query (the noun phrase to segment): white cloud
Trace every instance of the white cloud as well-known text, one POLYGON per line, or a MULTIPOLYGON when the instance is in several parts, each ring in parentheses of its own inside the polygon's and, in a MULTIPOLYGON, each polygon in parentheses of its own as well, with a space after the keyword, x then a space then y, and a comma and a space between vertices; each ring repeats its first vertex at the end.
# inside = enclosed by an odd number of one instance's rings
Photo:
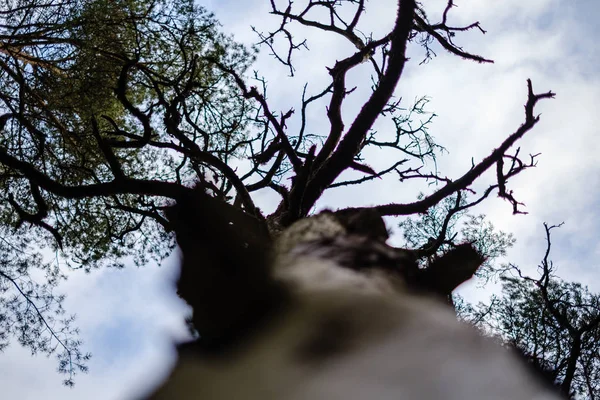
MULTIPOLYGON (((413 46, 410 51, 411 61, 397 92, 409 105, 417 96, 431 96, 430 110, 438 114, 430 133, 451 151, 439 161, 442 172, 455 178, 470 168, 471 156, 476 161, 484 157, 522 123, 526 90, 525 79, 532 78, 535 91, 555 90, 558 98, 542 102, 537 110, 543 114, 539 125, 519 143, 523 154, 542 152, 538 168, 527 171, 509 183, 518 198, 527 204, 528 215, 512 216, 509 204, 493 197, 475 212, 486 213, 497 228, 516 233, 518 241, 508 258, 533 272, 545 248, 543 222, 556 223, 565 220, 565 227, 554 231, 553 255, 562 276, 590 283, 598 277, 596 261, 600 255, 598 240, 600 175, 598 128, 600 118, 595 110, 600 102, 600 85, 594 74, 597 68, 598 53, 591 33, 595 26, 579 14, 584 7, 587 16, 595 6, 590 2, 559 2, 555 0, 461 0, 450 15, 453 25, 467 24, 479 20, 488 31, 485 36, 474 32, 456 38, 465 49, 497 60, 494 65, 480 65, 451 56, 438 49, 439 56, 426 65, 418 66, 422 52, 413 46)), ((94 353, 90 374, 79 377, 76 389, 70 390, 61 387, 54 359, 34 358, 14 346, 0 357, 0 368, 3 372, 3 395, 8 398, 33 399, 44 398, 127 399, 147 382, 155 382, 172 361, 168 337, 180 337, 185 334, 181 318, 186 310, 166 282, 174 280, 174 268, 128 268, 123 271, 97 271, 90 276, 74 273, 62 289, 68 293, 67 310, 78 313, 82 336, 94 353)), ((290 79, 284 67, 278 66, 264 53, 255 67, 269 79, 270 99, 276 110, 297 109, 303 84, 309 80, 309 90, 317 90, 328 77, 326 68, 353 49, 339 46, 336 38, 318 31, 302 30, 307 34, 311 50, 297 56, 298 77, 290 79)), ((235 34, 238 41, 253 42, 255 38, 249 27, 278 23, 277 18, 268 15, 268 1, 205 1, 207 8, 215 11, 227 31, 235 34)), ((318 206, 338 207, 413 200, 422 185, 396 185, 392 179, 355 188, 334 190, 327 193, 318 206)), ((394 21, 395 15, 394 1, 368 3, 367 21, 381 31, 394 21)), ((354 94, 344 112, 349 120, 356 111, 364 91, 354 94)), ((325 129, 323 109, 309 115, 313 130, 325 129)), ((431 19, 436 20, 446 1, 438 0, 427 3, 431 19)), ((272 195, 263 193, 258 203, 274 201, 272 195)), ((472 298, 481 298, 481 293, 465 289, 472 298)), ((379 157, 377 162, 395 161, 379 157)))

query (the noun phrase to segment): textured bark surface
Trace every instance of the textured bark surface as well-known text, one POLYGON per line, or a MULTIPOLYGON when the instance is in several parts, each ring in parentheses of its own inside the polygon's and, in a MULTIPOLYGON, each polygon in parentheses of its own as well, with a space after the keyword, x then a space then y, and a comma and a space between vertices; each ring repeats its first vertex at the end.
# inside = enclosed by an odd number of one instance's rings
MULTIPOLYGON (((190 304, 204 311, 193 319, 199 323, 200 341, 180 347, 180 359, 168 380, 150 399, 262 399, 443 399, 456 400, 495 399, 554 399, 514 356, 482 336, 473 328, 458 322, 451 308, 433 297, 416 293, 408 287, 406 277, 419 272, 411 251, 387 247, 381 234, 369 236, 348 228, 345 222, 329 211, 300 221, 284 231, 269 250, 269 258, 242 251, 243 257, 230 253, 201 259, 203 241, 194 245, 181 243, 182 231, 177 231, 184 257, 182 279, 192 279, 185 269, 195 269, 198 277, 208 280, 199 286, 206 294, 185 300, 209 302, 216 308, 211 309, 204 304, 190 304), (248 273, 226 274, 212 282, 214 271, 208 275, 201 271, 224 267, 231 271, 252 269, 257 276, 248 273), (219 334, 236 339, 223 341, 214 346, 219 334), (213 340, 203 341, 203 330, 208 328, 213 340), (251 266, 248 262, 263 262, 265 265, 251 266), (227 276, 237 281, 228 285, 227 276), (220 301, 227 301, 227 306, 219 307, 220 301), (244 278, 249 287, 244 289, 244 278)), ((474 261, 466 247, 453 255, 447 260, 440 258, 438 266, 474 261)), ((211 246, 214 251, 215 241, 227 239, 211 235, 211 246)), ((236 244, 227 243, 218 249, 235 248, 236 244)))

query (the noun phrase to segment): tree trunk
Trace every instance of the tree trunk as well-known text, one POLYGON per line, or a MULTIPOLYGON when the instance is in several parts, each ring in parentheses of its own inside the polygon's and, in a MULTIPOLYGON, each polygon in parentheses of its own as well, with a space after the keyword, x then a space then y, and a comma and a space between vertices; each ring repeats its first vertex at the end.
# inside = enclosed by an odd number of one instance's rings
MULTIPOLYGON (((190 226, 189 218, 177 228, 176 213, 171 213, 184 256, 182 280, 187 269, 198 271, 193 277, 200 280, 218 276, 219 287, 211 287, 209 281, 199 285, 207 294, 195 298, 215 305, 213 310, 203 304, 191 304, 210 324, 194 318, 201 327, 208 327, 209 341, 203 340, 203 330, 199 328, 200 340, 179 348, 180 359, 168 380, 150 399, 272 400, 279 399, 424 399, 470 400, 489 399, 557 399, 537 381, 517 358, 481 335, 472 327, 459 322, 450 307, 425 292, 417 292, 406 283, 419 271, 411 251, 389 247, 380 235, 368 235, 358 230, 353 231, 333 213, 327 212, 297 222, 283 232, 270 248, 270 256, 239 256, 230 252, 223 258, 201 256, 202 241, 193 246, 182 238, 181 226, 190 226), (243 281, 228 283, 219 269, 227 267, 229 279, 243 281), (218 334, 228 338, 214 345, 218 334), (227 299, 227 308, 218 306, 223 299, 227 299), (269 266, 254 264, 265 261, 269 266), (254 274, 238 272, 252 270, 254 274)), ((226 238, 205 234, 203 240, 210 236, 212 251, 247 248, 226 238), (226 241, 215 248, 217 239, 226 241)), ((461 264, 455 255, 451 262, 461 264)), ((467 255, 467 263, 474 259, 467 255)))

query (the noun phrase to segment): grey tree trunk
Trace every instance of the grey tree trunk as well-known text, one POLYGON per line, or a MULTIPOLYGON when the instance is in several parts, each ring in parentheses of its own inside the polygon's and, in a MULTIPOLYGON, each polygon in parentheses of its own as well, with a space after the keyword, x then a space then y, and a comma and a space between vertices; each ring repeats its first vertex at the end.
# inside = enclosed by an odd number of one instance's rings
MULTIPOLYGON (((156 400, 178 399, 247 400, 301 399, 378 400, 390 399, 455 400, 506 399, 523 400, 559 398, 541 384, 514 355, 459 321, 449 306, 426 290, 417 290, 409 284, 419 270, 410 251, 386 246, 384 237, 350 229, 347 220, 329 212, 298 221, 281 234, 270 248, 268 257, 228 254, 226 262, 240 265, 227 265, 229 277, 234 280, 241 276, 245 281, 227 283, 226 275, 219 275, 224 262, 213 255, 209 260, 198 253, 201 245, 192 246, 183 239, 181 227, 190 225, 188 219, 178 228, 175 214, 171 215, 184 256, 182 278, 188 279, 192 269, 206 282, 200 285, 208 294, 201 296, 200 301, 212 303, 212 310, 204 304, 193 304, 195 311, 202 310, 195 322, 200 334, 199 341, 180 347, 180 360, 168 380, 149 398, 156 400), (251 267, 259 277, 236 272, 251 267), (228 305, 220 308, 218 303, 224 299, 228 305), (251 265, 260 262, 268 265, 251 265)), ((211 252, 237 248, 233 242, 222 248, 212 244, 211 252)), ((481 263, 482 259, 466 257, 463 261, 481 263)), ((194 240, 212 240, 207 234, 194 240)))

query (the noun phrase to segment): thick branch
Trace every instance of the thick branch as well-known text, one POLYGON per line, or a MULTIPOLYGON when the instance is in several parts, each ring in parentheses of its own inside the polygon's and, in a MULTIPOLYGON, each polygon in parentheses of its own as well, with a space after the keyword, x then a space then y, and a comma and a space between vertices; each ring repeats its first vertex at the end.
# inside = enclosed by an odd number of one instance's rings
POLYGON ((560 387, 562 392, 566 395, 569 395, 577 367, 577 362, 581 354, 581 337, 578 335, 573 338, 569 352, 569 356, 566 370, 564 379, 560 387))
POLYGON ((185 147, 176 145, 172 143, 167 143, 152 141, 149 142, 153 146, 161 148, 169 148, 175 150, 196 160, 207 164, 215 168, 233 185, 242 201, 242 203, 248 212, 262 219, 262 215, 254 203, 246 187, 231 167, 217 157, 207 152, 202 151, 194 142, 190 140, 192 147, 185 147))
MULTIPOLYGON (((140 148, 148 144, 151 138, 152 130, 149 117, 131 103, 126 94, 129 70, 137 63, 130 61, 124 65, 121 71, 115 91, 116 96, 126 109, 142 123, 144 129, 142 137, 134 141, 128 142, 128 147, 140 148)), ((120 146, 124 147, 123 144, 120 146)))
POLYGON ((38 170, 29 163, 22 161, 7 153, 5 149, 0 148, 0 162, 6 166, 15 169, 21 173, 34 184, 47 191, 62 197, 69 198, 84 198, 98 196, 108 196, 118 194, 140 194, 160 196, 169 198, 176 199, 188 192, 190 189, 174 183, 154 180, 144 180, 127 178, 104 183, 75 186, 70 186, 64 185, 38 170))
MULTIPOLYGON (((450 29, 444 26, 433 27, 431 26, 419 16, 415 14, 415 20, 419 28, 423 30, 436 39, 441 46, 449 52, 456 55, 468 60, 472 60, 481 63, 493 63, 493 61, 474 54, 467 53, 458 47, 454 45, 448 40, 444 38, 441 34, 436 31, 436 28, 442 28, 448 30, 450 29)), ((470 29, 474 27, 478 27, 479 23, 476 23, 468 27, 460 29, 453 29, 456 30, 466 30, 470 29)))
POLYGON ((526 121, 496 149, 487 157, 458 179, 448 184, 439 190, 417 202, 406 204, 393 204, 383 205, 375 207, 382 215, 408 215, 418 213, 422 213, 432 206, 436 204, 446 197, 460 190, 466 189, 470 185, 489 168, 502 159, 506 151, 519 139, 539 122, 539 116, 534 116, 533 111, 536 104, 540 99, 549 98, 554 98, 555 93, 551 92, 540 94, 534 94, 532 87, 531 80, 528 79, 528 100, 525 106, 526 121))
POLYGON ((251 87, 249 91, 246 85, 240 75, 232 69, 227 67, 216 60, 210 60, 223 71, 231 75, 242 92, 243 96, 248 99, 253 98, 261 105, 265 116, 273 126, 276 132, 285 152, 293 167, 295 172, 298 173, 302 167, 302 162, 296 154, 294 149, 290 143, 284 129, 284 125, 280 123, 269 108, 265 97, 259 93, 255 87, 251 87))
POLYGON ((406 60, 405 54, 408 39, 412 28, 415 5, 414 0, 400 0, 398 17, 391 35, 391 44, 389 64, 378 86, 374 91, 359 113, 335 151, 319 170, 314 178, 309 183, 302 200, 302 209, 309 209, 320 196, 325 189, 351 164, 369 130, 389 100, 401 76, 406 60))
POLYGON ((426 269, 420 270, 416 278, 417 285, 427 290, 445 297, 449 296, 456 287, 473 277, 478 268, 482 265, 485 260, 471 245, 467 243, 456 247, 435 261, 426 269))
POLYGON ((345 82, 346 74, 351 69, 363 62, 365 58, 370 54, 378 47, 390 41, 391 34, 378 41, 373 41, 359 50, 357 53, 343 60, 337 62, 329 72, 333 79, 332 88, 332 97, 327 112, 331 127, 330 132, 323 147, 316 157, 315 166, 318 168, 325 162, 334 151, 341 138, 344 126, 341 114, 341 107, 345 96, 350 92, 346 90, 345 82))
POLYGON ((23 222, 27 222, 40 227, 46 230, 53 235, 59 247, 62 249, 62 237, 56 228, 43 221, 43 219, 47 217, 48 213, 48 207, 41 195, 38 185, 31 184, 31 189, 32 195, 39 210, 34 214, 30 213, 25 210, 17 203, 12 194, 9 194, 8 201, 18 214, 19 220, 17 223, 17 229, 23 222))
POLYGON ((95 138, 110 167, 115 179, 121 179, 125 177, 120 163, 111 148, 105 140, 101 137, 98 125, 96 118, 92 118, 92 131, 95 138))

